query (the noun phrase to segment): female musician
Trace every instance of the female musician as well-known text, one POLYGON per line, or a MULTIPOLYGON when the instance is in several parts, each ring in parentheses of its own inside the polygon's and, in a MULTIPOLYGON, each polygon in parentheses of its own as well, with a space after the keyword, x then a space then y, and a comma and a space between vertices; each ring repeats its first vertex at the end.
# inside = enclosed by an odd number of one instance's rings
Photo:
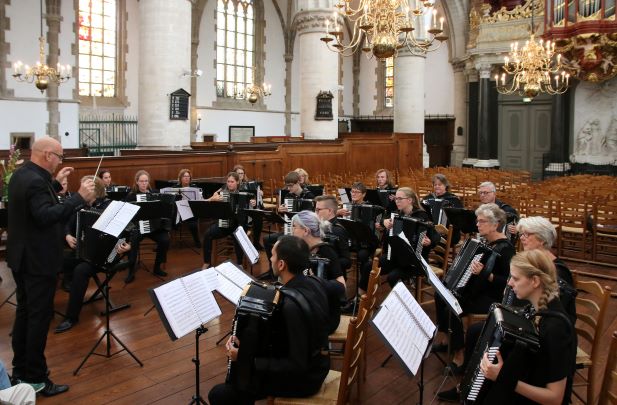
MULTIPOLYGON (((427 212, 421 207, 416 193, 410 187, 400 187, 395 194, 395 201, 399 216, 415 218, 424 222, 430 222, 430 218, 427 212)), ((383 254, 381 259, 382 269, 382 274, 387 274, 388 282, 392 288, 401 280, 408 279, 414 275, 421 274, 419 269, 415 269, 411 266, 399 267, 396 260, 389 260, 383 254)), ((426 260, 430 251, 439 241, 440 236, 433 228, 429 228, 428 232, 421 242, 423 247, 422 251, 422 255, 426 260)), ((386 230, 390 230, 394 226, 394 221, 390 218, 383 220, 383 225, 386 230)))
MULTIPOLYGON (((395 190, 396 188, 394 181, 391 174, 388 170, 384 169, 379 169, 376 173, 376 190, 395 190)), ((395 197, 393 192, 392 194, 388 194, 388 202, 380 204, 386 209, 386 213, 388 214, 397 210, 397 206, 395 203, 395 197)), ((381 218, 376 224, 377 230, 384 230, 381 226, 381 218)))
MULTIPOLYGON (((55 332, 60 333, 71 329, 78 321, 90 278, 94 276, 100 269, 88 262, 80 258, 73 262, 72 277, 69 292, 69 299, 64 320, 56 327, 55 332)), ((99 178, 94 178, 96 199, 89 207, 103 211, 111 201, 106 196, 106 188, 103 181, 99 178)), ((76 212, 65 226, 65 239, 70 248, 74 250, 77 246, 76 232, 77 222, 77 214, 76 212)), ((130 243, 124 242, 117 247, 118 258, 132 248, 130 243)), ((93 176, 85 176, 82 181, 88 178, 93 176)))
POLYGON ((62 188, 61 190, 57 192, 58 201, 63 202, 65 199, 70 197, 72 193, 68 190, 68 177, 65 177, 60 184, 61 184, 62 188))
MULTIPOLYGON (((202 268, 208 268, 212 262, 212 246, 213 240, 223 238, 233 234, 238 225, 238 221, 235 216, 229 219, 229 227, 225 228, 219 227, 218 221, 212 224, 205 233, 203 239, 203 264, 202 268)), ((239 193, 239 175, 235 172, 229 172, 226 177, 226 185, 222 188, 218 190, 208 199, 205 201, 223 201, 223 193, 239 193)), ((234 238, 234 243, 236 254, 237 263, 242 264, 243 254, 242 249, 234 238)), ((255 205, 255 199, 250 200, 250 204, 253 208, 255 205)))
MULTIPOLYGON (((156 243, 156 254, 153 271, 153 274, 164 277, 168 275, 163 268, 166 262, 170 241, 169 231, 164 229, 158 229, 145 235, 139 234, 131 242, 132 248, 129 254, 129 259, 130 267, 124 283, 130 283, 134 281, 138 254, 141 240, 146 236, 156 243)), ((125 201, 129 202, 137 200, 137 194, 144 194, 158 192, 150 188, 150 184, 151 178, 148 172, 144 170, 139 170, 135 175, 135 180, 130 193, 126 196, 125 201)))
MULTIPOLYGON (((515 255, 515 249, 504 234, 498 229, 503 229, 506 222, 506 213, 495 204, 483 204, 476 211, 478 234, 485 239, 487 245, 499 255, 488 274, 483 273, 484 265, 478 261, 471 262, 472 275, 467 284, 464 297, 459 300, 464 313, 487 314, 491 303, 501 302, 509 273, 510 260, 515 255)), ((449 324, 452 332, 450 339, 451 348, 454 353, 454 366, 458 367, 463 362, 464 350, 464 343, 463 326, 459 318, 453 316, 443 301, 439 297, 435 297, 438 328, 441 337, 436 340, 443 343, 432 346, 434 351, 447 351, 447 345, 446 334, 449 324)))
POLYGON ((294 171, 300 175, 299 183, 303 189, 310 185, 308 172, 305 169, 301 168, 296 168, 294 171))
MULTIPOLYGON (((430 200, 440 199, 445 200, 443 207, 456 208, 464 208, 464 207, 460 199, 454 194, 450 192, 450 184, 445 175, 439 173, 432 176, 432 182, 434 191, 423 198, 429 204, 430 200)), ((453 247, 460 239, 460 231, 456 226, 453 230, 452 243, 453 247)), ((435 217, 433 214, 433 220, 435 217)))
POLYGON ((508 365, 511 359, 504 360, 498 351, 495 364, 485 355, 479 366, 488 380, 495 381, 497 386, 513 388, 516 394, 513 402, 517 404, 535 403, 550 404, 569 404, 570 400, 575 363, 577 343, 573 327, 566 317, 554 316, 558 314, 541 314, 545 310, 567 315, 560 301, 555 267, 552 259, 544 249, 534 249, 520 252, 511 260, 509 285, 514 291, 518 299, 528 300, 540 315, 537 323, 540 341, 540 351, 527 359, 524 367, 526 372, 524 376, 514 381, 506 381, 513 378, 501 374, 502 367, 508 365))
MULTIPOLYGON (((201 246, 198 229, 198 220, 195 216, 191 218, 183 221, 182 222, 186 223, 193 238, 195 247, 200 248, 201 246)), ((192 179, 192 172, 188 169, 180 169, 178 176, 178 185, 180 188, 191 187, 192 179)))
POLYGON ((333 247, 323 241, 322 238, 329 229, 331 224, 327 221, 321 221, 315 212, 308 211, 302 211, 292 217, 292 234, 302 239, 308 244, 311 254, 321 258, 329 259, 329 263, 325 267, 325 271, 324 275, 326 279, 338 281, 345 288, 345 281, 337 252, 333 247))
MULTIPOLYGON (((261 217, 252 218, 253 234, 253 243, 257 250, 263 250, 263 247, 260 242, 263 225, 263 221, 261 217)), ((239 191, 250 191, 249 184, 251 181, 247 175, 245 170, 243 166, 237 163, 232 169, 232 171, 237 173, 239 177, 239 191)), ((258 190, 260 201, 263 197, 263 192, 260 188, 258 190)), ((254 208, 264 209, 263 204, 256 204, 254 208)), ((255 192, 254 188, 252 191, 255 192)))
POLYGON ((98 177, 102 180, 104 185, 106 189, 113 187, 115 185, 112 183, 112 179, 110 170, 106 169, 100 169, 98 173, 98 177))

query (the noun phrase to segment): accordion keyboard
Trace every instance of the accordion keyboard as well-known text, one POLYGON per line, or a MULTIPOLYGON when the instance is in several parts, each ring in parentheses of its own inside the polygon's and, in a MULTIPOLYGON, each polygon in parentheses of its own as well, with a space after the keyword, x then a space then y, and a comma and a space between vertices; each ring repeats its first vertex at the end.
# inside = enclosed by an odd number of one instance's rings
MULTIPOLYGON (((486 378, 478 365, 475 373, 469 393, 466 400, 472 401, 476 400, 486 378)), ((498 345, 493 347, 488 347, 486 351, 488 355, 488 359, 493 362, 499 349, 498 345)))

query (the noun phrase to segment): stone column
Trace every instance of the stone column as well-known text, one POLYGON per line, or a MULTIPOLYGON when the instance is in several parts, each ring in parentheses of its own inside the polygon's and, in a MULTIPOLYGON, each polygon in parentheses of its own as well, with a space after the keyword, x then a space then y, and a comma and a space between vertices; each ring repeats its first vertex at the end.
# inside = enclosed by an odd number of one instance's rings
POLYGON ((291 136, 292 132, 291 112, 292 108, 292 70, 293 54, 289 53, 284 53, 285 67, 285 72, 286 76, 285 81, 285 136, 291 136))
MULTIPOLYGON (((324 9, 312 9, 314 10, 301 11, 296 15, 297 33, 299 42, 300 62, 300 119, 301 131, 306 139, 338 139, 338 99, 339 53, 330 51, 320 39, 325 33, 327 18, 332 23, 332 10, 324 9), (316 98, 320 91, 328 91, 332 93, 332 120, 315 120, 316 106, 316 98)), ((342 18, 338 24, 343 25, 342 18)))
POLYGON ((187 0, 148 0, 139 2, 140 27, 139 70, 139 131, 138 148, 181 148, 190 145, 190 120, 169 120, 169 95, 180 88, 190 91, 190 78, 182 73, 191 69, 191 2, 187 0))
POLYGON ((490 84, 491 65, 487 63, 482 63, 476 67, 479 72, 478 117, 478 162, 473 166, 480 167, 496 167, 500 165, 496 155, 493 157, 493 142, 497 142, 498 133, 492 133, 492 129, 491 120, 496 117, 491 117, 490 110, 491 97, 490 84))
POLYGON ((453 63, 454 77, 454 92, 455 96, 454 103, 455 129, 455 133, 452 152, 451 153, 451 166, 461 166, 464 158, 466 157, 466 148, 468 139, 469 131, 467 123, 467 78, 465 72, 465 66, 463 62, 453 63))
MULTIPOLYGON (((394 76, 396 79, 394 85, 394 133, 401 133, 424 134, 425 125, 425 65, 426 59, 425 54, 415 55, 411 53, 408 49, 402 48, 398 53, 394 60, 394 76)), ((429 167, 429 156, 426 149, 426 145, 423 141, 423 167, 429 167)), ((420 53, 418 49, 416 53, 420 53)))
MULTIPOLYGON (((48 45, 47 56, 47 65, 54 68, 58 65, 59 44, 58 46, 61 19, 60 12, 61 0, 46 0, 45 17, 48 29, 46 41, 48 45)), ((46 131, 49 136, 60 141, 59 130, 60 115, 59 111, 58 86, 55 82, 50 82, 46 91, 47 101, 47 108, 49 117, 46 131)))

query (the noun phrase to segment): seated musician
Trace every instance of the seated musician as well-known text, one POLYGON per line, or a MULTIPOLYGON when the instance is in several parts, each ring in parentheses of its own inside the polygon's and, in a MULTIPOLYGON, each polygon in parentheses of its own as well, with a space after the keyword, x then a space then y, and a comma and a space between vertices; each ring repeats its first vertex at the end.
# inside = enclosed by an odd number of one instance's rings
MULTIPOLYGON (((170 238, 169 231, 164 229, 157 229, 145 235, 137 234, 131 241, 132 248, 129 254, 129 268, 125 283, 129 283, 134 282, 138 255, 140 244, 144 237, 148 237, 156 243, 156 254, 153 271, 153 274, 164 277, 168 275, 163 269, 167 259, 167 254, 170 243, 170 238)), ((131 190, 124 200, 128 202, 137 201, 137 195, 140 194, 154 193, 159 191, 150 188, 151 177, 147 171, 143 170, 139 170, 135 175, 135 182, 131 190)))
POLYGON ((344 274, 351 266, 349 236, 346 229, 339 223, 336 216, 336 212, 338 205, 335 197, 328 195, 323 195, 315 198, 315 212, 322 221, 328 221, 331 225, 330 233, 326 235, 326 239, 331 233, 334 237, 331 243, 338 255, 341 268, 344 274))
POLYGON ((102 180, 104 185, 106 189, 110 189, 115 186, 112 182, 112 180, 111 173, 109 169, 100 169, 98 173, 98 177, 102 180))
MULTIPOLYGON (((183 221, 181 221, 187 225, 194 241, 195 247, 200 248, 201 244, 198 231, 198 220, 195 216, 191 218, 183 221)), ((178 188, 192 187, 192 172, 188 169, 180 169, 178 176, 178 188)))
MULTIPOLYGON (((94 276, 98 271, 104 270, 82 259, 78 259, 72 273, 72 279, 69 292, 69 298, 65 318, 55 329, 56 334, 69 330, 78 322, 81 309, 87 289, 90 278, 94 276)), ((96 200, 88 204, 90 208, 102 211, 108 206, 111 201, 106 196, 106 191, 103 181, 99 178, 95 178, 95 194, 96 200)), ((74 250, 77 246, 76 232, 77 222, 77 213, 76 211, 65 227, 65 239, 70 248, 74 250)), ((119 260, 120 256, 132 249, 130 243, 123 242, 117 249, 118 256, 116 262, 119 260)), ((92 178, 92 176, 84 176, 81 181, 92 178)))
MULTIPOLYGON (((255 218, 252 218, 253 238, 253 243, 257 250, 263 250, 263 247, 260 242, 261 238, 261 234, 263 229, 263 220, 259 217, 255 218)), ((231 170, 239 175, 239 191, 249 191, 249 185, 251 181, 247 175, 245 170, 243 166, 237 163, 231 170)), ((254 208, 260 209, 264 209, 263 204, 257 204, 254 208)), ((262 199, 263 197, 263 191, 259 188, 259 198, 262 199)))
POLYGON ((494 392, 511 399, 514 404, 538 403, 547 404, 569 404, 572 390, 572 382, 576 361, 577 341, 575 332, 560 301, 555 265, 552 258, 543 249, 535 249, 519 253, 511 259, 509 284, 519 300, 528 300, 540 315, 537 322, 540 345, 540 351, 532 355, 524 356, 513 354, 504 359, 498 351, 494 365, 485 354, 479 367, 487 379, 494 382, 489 395, 494 392), (542 311, 554 312, 542 316, 542 311))
MULTIPOLYGON (((396 188, 393 177, 389 171, 385 169, 379 169, 376 173, 376 190, 395 190, 396 188)), ((394 200, 395 198, 394 194, 390 194, 388 197, 390 201, 384 208, 386 209, 388 214, 397 210, 397 208, 394 200)), ((379 230, 381 226, 381 222, 380 221, 377 225, 379 230)))
MULTIPOLYGON (((430 222, 431 220, 428 214, 420 205, 417 194, 410 187, 400 187, 395 194, 395 202, 398 210, 396 213, 401 216, 414 218, 426 222, 430 222)), ((395 260, 388 260, 386 253, 381 257, 382 275, 387 275, 387 279, 390 286, 394 287, 399 281, 408 279, 415 275, 421 274, 421 270, 413 268, 411 264, 401 269, 395 260)), ((439 241, 440 235, 431 227, 420 243, 423 245, 422 255, 426 260, 430 251, 439 241)), ((394 223, 391 218, 383 220, 383 225, 386 230, 392 229, 394 223)))
MULTIPOLYGON (((485 265, 477 260, 470 263, 472 274, 465 288, 464 296, 458 299, 464 314, 487 314, 491 304, 502 301, 504 291, 509 273, 510 260, 515 253, 515 249, 503 232, 498 230, 504 227, 506 220, 505 212, 495 204, 483 204, 476 211, 478 233, 489 247, 499 255, 492 265, 492 269, 483 272, 485 265)), ((447 351, 447 334, 449 325, 451 329, 450 343, 452 352, 455 353, 453 366, 459 368, 463 360, 464 350, 464 343, 463 326, 461 320, 450 312, 443 300, 436 296, 435 299, 437 320, 439 333, 432 351, 447 351)))
MULTIPOLYGON (((486 181, 480 184, 478 188, 478 193, 482 204, 488 204, 492 203, 497 205, 501 209, 508 215, 514 218, 515 221, 518 221, 519 217, 519 213, 513 207, 502 201, 496 198, 496 188, 494 183, 486 181)), ((513 224, 508 225, 507 234, 516 234, 516 226, 513 224)))
POLYGON ((311 184, 309 181, 309 175, 307 171, 305 169, 301 168, 297 168, 293 171, 299 174, 299 183, 303 189, 305 189, 311 184))
MULTIPOLYGON (((313 200, 315 197, 313 193, 301 186, 300 179, 300 175, 295 171, 287 173, 284 179, 285 187, 289 192, 285 198, 302 199, 309 199, 313 200)), ((264 249, 269 260, 271 256, 272 248, 278 239, 284 233, 271 233, 271 234, 263 238, 263 243, 264 249)), ((280 201, 277 210, 279 213, 283 213, 287 212, 287 208, 282 200, 280 201)), ((272 274, 272 268, 269 269, 269 274, 272 274)))
MULTIPOLYGON (((233 234, 239 225, 245 226, 247 224, 239 224, 237 218, 235 217, 228 220, 228 227, 223 227, 219 226, 219 220, 212 224, 206 231, 203 238, 203 269, 208 268, 212 262, 212 250, 213 240, 223 238, 233 234)), ((223 193, 239 193, 239 175, 235 172, 229 172, 226 177, 226 185, 214 193, 214 195, 205 201, 223 201, 223 193)), ((243 257, 243 251, 234 237, 234 243, 236 255, 237 263, 241 265, 243 257)), ((251 208, 255 206, 256 202, 253 198, 250 201, 251 208)))
MULTIPOLYGON (((458 196, 450 192, 450 184, 445 175, 439 173, 432 176, 432 182, 434 191, 423 198, 427 202, 431 200, 440 199, 445 200, 443 207, 458 208, 465 208, 458 196)), ((460 239, 460 230, 454 227, 452 237, 452 246, 456 245, 460 239)))
MULTIPOLYGON (((376 249, 378 242, 376 237, 372 240, 352 242, 351 250, 357 252, 357 258, 360 267, 360 271, 358 285, 358 293, 360 297, 362 295, 367 291, 369 275, 371 270, 371 259, 376 249)), ((362 182, 354 182, 351 187, 351 204, 369 204, 363 199, 365 199, 367 188, 362 182)), ((350 216, 352 212, 344 208, 337 210, 337 216, 350 216)))
POLYGON ((64 177, 60 183, 61 187, 62 187, 57 193, 58 200, 62 203, 65 199, 69 198, 72 194, 68 189, 68 176, 64 177))
POLYGON ((329 358, 324 349, 328 347, 328 325, 331 321, 328 315, 328 299, 324 288, 318 280, 302 275, 309 262, 309 249, 306 243, 299 238, 291 236, 283 236, 273 247, 271 260, 274 273, 284 285, 280 290, 282 297, 281 303, 271 319, 271 335, 264 339, 270 350, 248 359, 243 351, 243 344, 249 344, 250 338, 242 335, 230 338, 226 343, 227 355, 233 363, 232 369, 248 370, 250 378, 239 379, 232 372, 227 383, 217 385, 209 392, 208 399, 211 405, 239 405, 252 404, 257 400, 268 396, 291 397, 305 397, 315 394, 320 388, 330 368, 329 358), (301 305, 291 293, 304 295, 307 305, 301 305), (242 389, 241 385, 253 387, 254 389, 242 389))

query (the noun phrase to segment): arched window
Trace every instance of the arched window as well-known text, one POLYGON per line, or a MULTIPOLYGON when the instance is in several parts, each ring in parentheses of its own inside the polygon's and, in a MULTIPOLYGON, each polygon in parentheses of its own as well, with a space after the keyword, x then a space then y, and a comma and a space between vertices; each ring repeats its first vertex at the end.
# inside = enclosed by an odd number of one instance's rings
POLYGON ((386 108, 393 107, 394 97, 394 58, 390 57, 384 61, 384 67, 385 71, 384 78, 384 107, 386 108))
POLYGON ((253 84, 256 76, 255 61, 255 9, 253 0, 217 0, 217 41, 216 46, 217 54, 216 87, 217 97, 237 99, 245 99, 244 90, 246 86, 253 84))
POLYGON ((118 33, 117 16, 117 0, 79 0, 79 31, 78 35, 79 65, 79 96, 111 97, 118 96, 117 51, 118 33))

